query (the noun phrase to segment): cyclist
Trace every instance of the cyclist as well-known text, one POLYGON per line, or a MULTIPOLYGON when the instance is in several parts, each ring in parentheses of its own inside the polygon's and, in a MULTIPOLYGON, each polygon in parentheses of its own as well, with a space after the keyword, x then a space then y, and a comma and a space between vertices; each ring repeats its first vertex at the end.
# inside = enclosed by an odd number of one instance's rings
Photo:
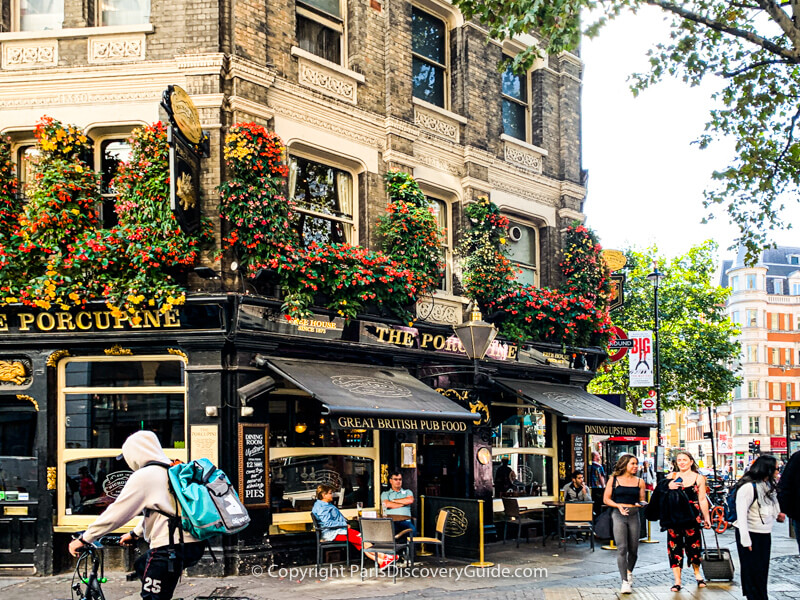
POLYGON ((69 543, 69 552, 74 556, 78 556, 83 546, 93 542, 109 532, 122 526, 138 515, 144 515, 133 531, 122 536, 120 543, 131 546, 141 536, 149 543, 150 549, 135 561, 135 569, 142 582, 141 597, 146 600, 170 600, 183 570, 196 564, 202 556, 205 545, 183 531, 181 541, 180 534, 171 527, 166 514, 176 515, 175 499, 170 490, 166 468, 158 465, 169 466, 170 461, 164 453, 157 436, 151 431, 137 431, 124 442, 121 455, 133 471, 117 499, 86 530, 81 537, 69 543))

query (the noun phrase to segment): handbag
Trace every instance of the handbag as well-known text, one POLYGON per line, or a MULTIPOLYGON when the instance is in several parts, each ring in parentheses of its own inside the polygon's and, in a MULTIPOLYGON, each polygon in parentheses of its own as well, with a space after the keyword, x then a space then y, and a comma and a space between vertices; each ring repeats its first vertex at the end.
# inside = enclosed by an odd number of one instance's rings
POLYGON ((613 538, 612 509, 606 509, 600 513, 596 519, 593 527, 595 536, 600 539, 609 539, 613 538))

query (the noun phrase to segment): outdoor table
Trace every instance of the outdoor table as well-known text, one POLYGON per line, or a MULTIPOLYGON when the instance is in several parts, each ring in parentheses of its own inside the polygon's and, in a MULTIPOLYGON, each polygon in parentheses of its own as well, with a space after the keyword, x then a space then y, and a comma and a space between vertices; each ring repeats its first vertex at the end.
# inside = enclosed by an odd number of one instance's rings
POLYGON ((555 532, 550 535, 556 538, 560 538, 562 529, 564 512, 563 509, 566 504, 566 501, 543 501, 544 509, 554 509, 558 511, 556 519, 557 526, 555 532))

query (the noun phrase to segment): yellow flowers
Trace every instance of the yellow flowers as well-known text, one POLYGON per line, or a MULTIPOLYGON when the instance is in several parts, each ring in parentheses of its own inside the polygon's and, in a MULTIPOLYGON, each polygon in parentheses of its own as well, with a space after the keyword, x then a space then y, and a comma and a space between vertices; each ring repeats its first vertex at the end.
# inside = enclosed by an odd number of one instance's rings
POLYGON ((73 291, 68 295, 69 299, 73 301, 74 303, 78 304, 80 300, 80 298, 79 294, 73 291))
MULTIPOLYGON (((145 299, 144 295, 141 294, 137 295, 131 294, 127 296, 128 303, 129 302, 135 305, 142 303, 145 299)), ((152 299, 151 302, 152 304, 152 299)))
POLYGON ((80 211, 77 209, 71 209, 70 213, 71 212, 73 215, 77 215, 76 216, 80 214, 80 211))
POLYGON ((500 243, 501 244, 506 244, 506 238, 502 237, 499 239, 500 243))

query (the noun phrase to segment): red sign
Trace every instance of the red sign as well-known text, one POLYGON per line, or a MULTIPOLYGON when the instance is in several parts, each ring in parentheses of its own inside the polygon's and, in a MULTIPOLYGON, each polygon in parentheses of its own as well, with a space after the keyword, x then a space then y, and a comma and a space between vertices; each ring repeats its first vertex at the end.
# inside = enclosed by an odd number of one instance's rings
POLYGON ((770 437, 771 451, 781 450, 785 451, 787 448, 787 441, 785 437, 770 437))
POLYGON ((627 351, 633 347, 633 341, 629 339, 626 332, 622 329, 616 326, 612 326, 612 335, 611 335, 608 346, 610 354, 609 359, 610 362, 614 362, 623 358, 627 351))
POLYGON ((656 410, 656 402, 654 398, 650 397, 642 399, 641 404, 642 409, 646 411, 652 411, 656 410))
POLYGON ((652 398, 656 397, 656 390, 650 390, 648 391, 648 395, 651 399, 652 398))

